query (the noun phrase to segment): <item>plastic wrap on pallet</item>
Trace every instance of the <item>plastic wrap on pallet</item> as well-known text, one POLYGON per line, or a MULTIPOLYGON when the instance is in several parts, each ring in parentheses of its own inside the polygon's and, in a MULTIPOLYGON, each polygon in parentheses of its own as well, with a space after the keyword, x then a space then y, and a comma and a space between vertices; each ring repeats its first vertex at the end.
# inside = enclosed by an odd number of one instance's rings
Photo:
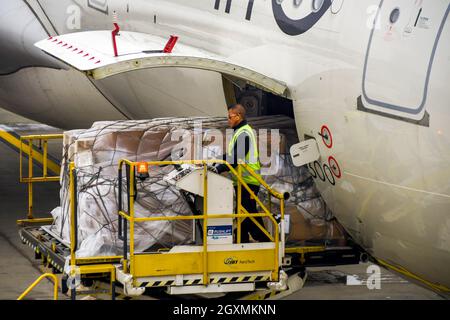
MULTIPOLYGON (((149 120, 96 122, 90 129, 69 131, 64 133, 63 165, 60 195, 62 205, 51 212, 54 218, 53 231, 65 240, 69 241, 70 209, 68 163, 74 161, 77 169, 76 174, 77 180, 78 256, 116 255, 122 252, 123 243, 118 237, 118 163, 120 159, 140 161, 183 160, 205 158, 212 159, 220 157, 230 137, 226 130, 227 122, 225 118, 165 118, 149 120), (200 150, 196 149, 198 145, 203 146, 200 150), (221 139, 217 139, 219 132, 221 139)), ((317 191, 306 167, 297 168, 293 166, 287 151, 290 145, 298 141, 294 120, 280 115, 250 119, 249 122, 257 132, 259 141, 268 141, 259 144, 264 180, 272 187, 281 192, 288 192, 292 195, 285 208, 291 219, 288 241, 297 243, 312 240, 322 240, 343 235, 337 231, 329 217, 330 213, 317 191), (268 129, 276 127, 282 135, 274 135, 269 131, 258 129, 268 129), (273 152, 272 144, 280 147, 273 152)), ((152 166, 149 171, 150 178, 144 181, 137 180, 136 188, 135 217, 173 216, 182 214, 191 215, 190 207, 178 189, 162 179, 173 170, 173 166, 158 167, 152 166)), ((192 239, 192 221, 155 221, 135 224, 135 252, 160 249, 190 243, 192 239)), ((122 197, 126 209, 126 182, 123 178, 124 193, 122 197)), ((267 194, 262 190, 259 195, 267 202, 267 194)))
MULTIPOLYGON (((78 239, 79 246, 77 252, 77 256, 108 255, 118 254, 123 245, 117 236, 118 232, 118 187, 117 165, 120 159, 147 161, 159 160, 159 149, 166 153, 163 141, 169 130, 161 130, 154 132, 144 131, 125 131, 115 132, 110 129, 102 133, 91 130, 81 133, 76 130, 77 138, 67 140, 75 145, 65 148, 68 152, 63 157, 75 162, 77 169, 76 173, 78 189, 77 195, 78 239)), ((158 168, 153 166, 148 180, 137 183, 137 196, 135 202, 135 217, 162 216, 168 216, 183 213, 190 214, 189 208, 177 190, 162 179, 173 167, 158 168)), ((176 244, 183 244, 191 240, 191 221, 171 221, 140 222, 135 224, 135 251, 140 252, 150 248, 170 247, 176 244)), ((61 210, 54 210, 55 222, 54 229, 65 239, 69 238, 70 205, 68 181, 68 173, 62 177, 61 200, 61 210)), ((122 197, 126 199, 125 193, 122 197)))
MULTIPOLYGON (((279 166, 275 175, 262 176, 269 186, 280 192, 289 192, 290 198, 285 202, 286 230, 286 246, 322 245, 325 244, 344 245, 346 241, 346 235, 344 230, 334 218, 330 210, 320 195, 306 166, 300 167, 293 166, 289 155, 281 153, 278 157, 279 166)), ((260 198, 263 198, 265 203, 268 203, 268 194, 263 189, 259 194, 260 198)), ((265 219, 265 226, 270 229, 271 225, 267 219, 265 219)), ((277 199, 272 198, 272 202, 278 203, 277 199)), ((274 206, 275 210, 279 207, 274 206)))

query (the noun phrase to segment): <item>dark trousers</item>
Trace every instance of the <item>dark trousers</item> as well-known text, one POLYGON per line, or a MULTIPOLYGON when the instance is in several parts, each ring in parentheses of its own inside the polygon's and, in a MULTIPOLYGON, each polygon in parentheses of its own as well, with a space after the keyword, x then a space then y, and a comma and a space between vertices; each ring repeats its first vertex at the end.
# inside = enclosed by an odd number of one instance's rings
MULTIPOLYGON (((249 235, 251 235, 253 239, 259 242, 266 242, 271 241, 258 227, 250 218, 245 218, 241 224, 241 243, 249 243, 249 235)), ((256 200, 251 198, 250 193, 242 185, 241 190, 241 203, 244 208, 250 213, 257 213, 256 200)), ((255 195, 257 196, 260 188, 260 186, 249 184, 248 185, 255 195)), ((262 226, 264 226, 264 223, 262 217, 255 217, 254 219, 262 226)), ((235 185, 235 193, 237 197, 237 188, 235 185)))

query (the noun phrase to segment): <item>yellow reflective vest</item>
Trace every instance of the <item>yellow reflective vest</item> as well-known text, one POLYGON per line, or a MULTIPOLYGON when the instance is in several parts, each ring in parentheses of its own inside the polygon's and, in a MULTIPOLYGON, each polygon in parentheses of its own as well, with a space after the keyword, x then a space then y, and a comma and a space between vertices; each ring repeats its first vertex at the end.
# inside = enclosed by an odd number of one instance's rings
MULTIPOLYGON (((257 146, 257 142, 256 137, 253 130, 250 125, 246 124, 235 131, 231 140, 228 146, 228 156, 231 157, 233 152, 234 146, 238 139, 239 135, 245 132, 249 137, 249 150, 245 156, 245 162, 256 174, 260 176, 260 167, 259 154, 257 146)), ((242 177, 244 181, 248 184, 256 185, 260 185, 259 181, 254 177, 249 174, 244 168, 242 171, 242 177)), ((237 179, 233 174, 232 177, 235 185, 237 183, 237 179)))

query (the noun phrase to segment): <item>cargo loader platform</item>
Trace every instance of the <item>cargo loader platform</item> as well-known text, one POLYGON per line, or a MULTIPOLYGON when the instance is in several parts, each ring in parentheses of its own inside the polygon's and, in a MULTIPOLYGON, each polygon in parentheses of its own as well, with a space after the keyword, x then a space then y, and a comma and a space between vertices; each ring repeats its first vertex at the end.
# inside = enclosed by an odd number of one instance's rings
POLYGON ((54 274, 62 273, 60 288, 63 293, 70 293, 73 300, 81 294, 109 293, 112 299, 116 299, 116 290, 120 288, 124 296, 136 297, 158 293, 164 288, 167 295, 188 295, 229 294, 236 298, 251 299, 271 299, 289 294, 303 286, 306 275, 305 267, 359 263, 360 251, 356 247, 302 246, 285 247, 284 203, 288 195, 279 193, 272 189, 243 162, 235 169, 223 160, 162 161, 144 162, 146 167, 171 165, 175 166, 188 165, 190 169, 173 176, 173 184, 179 188, 204 199, 201 213, 191 215, 135 217, 134 203, 137 192, 136 185, 136 169, 144 163, 121 160, 119 164, 118 179, 119 210, 118 215, 118 238, 127 244, 114 256, 77 257, 78 240, 77 209, 77 176, 74 162, 69 164, 70 214, 70 241, 64 240, 51 229, 52 218, 18 220, 20 238, 34 250, 36 259, 41 259, 43 265, 51 268, 54 274), (185 220, 200 221, 202 231, 193 245, 180 245, 151 252, 136 252, 134 246, 135 223, 165 220, 185 220), (237 213, 232 213, 233 191, 231 181, 208 170, 212 162, 226 164, 237 178, 239 190, 251 190, 241 177, 244 171, 260 180, 261 185, 279 202, 267 205, 252 193, 262 212, 248 213, 241 204, 238 190, 237 213), (269 237, 270 241, 257 243, 241 243, 241 222, 248 217, 269 237), (222 224, 228 225, 233 232, 222 237, 212 236, 211 230, 222 224), (266 217, 273 226, 269 229, 257 223, 254 217, 266 217), (103 284, 100 291, 86 289, 95 282, 103 284), (279 207, 275 215, 267 208, 279 207))

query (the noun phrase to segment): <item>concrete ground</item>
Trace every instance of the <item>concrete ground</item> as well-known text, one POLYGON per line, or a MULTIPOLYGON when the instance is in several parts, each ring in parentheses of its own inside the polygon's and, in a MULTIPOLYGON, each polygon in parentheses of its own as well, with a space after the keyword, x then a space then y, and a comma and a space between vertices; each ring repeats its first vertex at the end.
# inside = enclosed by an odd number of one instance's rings
POLYGON ((285 298, 299 300, 309 299, 318 300, 439 300, 444 298, 431 291, 406 280, 391 272, 380 267, 381 274, 380 289, 369 289, 367 285, 367 280, 372 273, 367 273, 367 268, 373 264, 370 263, 361 263, 358 265, 354 265, 319 268, 313 268, 308 270, 308 275, 305 286, 300 290, 285 298))
MULTIPOLYGON (((34 254, 29 247, 21 243, 17 231, 16 220, 26 218, 27 202, 27 186, 19 183, 19 158, 17 152, 0 141, 0 276, 0 299, 16 299, 41 273, 39 267, 38 260, 34 260, 34 254)), ((304 287, 300 290, 283 299, 365 299, 443 299, 435 293, 403 279, 386 270, 381 267, 381 288, 370 290, 366 285, 366 281, 369 275, 367 271, 369 264, 308 269, 308 278, 304 287), (356 285, 348 285, 348 279, 352 281, 356 285)), ((56 183, 35 184, 35 211, 37 216, 47 216, 51 210, 58 205, 58 197, 59 185, 56 183)), ((24 128, 27 134, 33 127, 20 126, 16 123, 29 124, 33 122, 0 109, 0 124, 7 124, 17 129, 24 128)), ((48 281, 44 281, 29 294, 29 299, 52 299, 52 284, 48 281)), ((34 130, 55 131, 47 127, 35 127, 34 130)), ((68 299, 64 295, 60 299, 68 299)))

